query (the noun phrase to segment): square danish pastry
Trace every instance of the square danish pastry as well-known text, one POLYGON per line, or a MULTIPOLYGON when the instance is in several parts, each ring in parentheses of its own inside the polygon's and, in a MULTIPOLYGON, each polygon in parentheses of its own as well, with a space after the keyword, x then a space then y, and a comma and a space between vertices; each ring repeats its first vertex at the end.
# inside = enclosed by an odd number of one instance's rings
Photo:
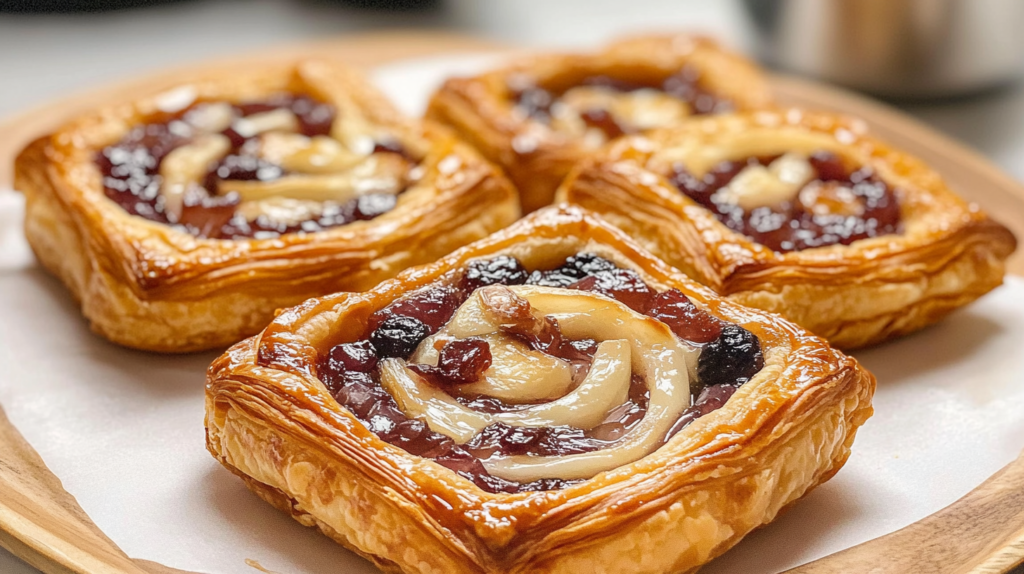
POLYGON ((209 368, 206 401, 207 447, 213 455, 263 499, 394 573, 664 573, 690 571, 721 553, 838 471, 847 459, 857 428, 870 416, 875 377, 825 342, 774 314, 747 309, 713 294, 640 248, 622 232, 577 207, 550 207, 434 263, 409 270, 367 292, 323 296, 283 312, 259 335, 235 345, 209 368))
POLYGON ((788 109, 699 118, 687 124, 617 141, 578 167, 561 188, 559 197, 597 212, 626 231, 655 254, 732 301, 781 314, 843 349, 877 343, 924 327, 1000 285, 1016 241, 1012 233, 973 205, 958 198, 928 165, 871 137, 862 121, 829 114, 788 109))
POLYGON ((323 60, 291 64, 271 64, 258 70, 219 71, 185 79, 176 88, 93 112, 30 144, 16 159, 15 186, 27 196, 25 235, 43 265, 63 280, 80 304, 95 331, 117 343, 146 350, 181 352, 226 346, 265 327, 275 310, 324 293, 367 288, 409 266, 430 261, 516 221, 520 210, 514 189, 498 170, 443 128, 406 119, 355 71, 323 60))
POLYGON ((431 99, 426 116, 451 126, 486 156, 503 167, 517 187, 526 213, 552 202, 555 191, 574 164, 613 137, 673 125, 694 115, 763 108, 769 104, 770 96, 766 81, 755 65, 739 55, 725 50, 709 38, 689 35, 656 35, 620 40, 595 53, 540 55, 472 78, 450 78, 431 99))

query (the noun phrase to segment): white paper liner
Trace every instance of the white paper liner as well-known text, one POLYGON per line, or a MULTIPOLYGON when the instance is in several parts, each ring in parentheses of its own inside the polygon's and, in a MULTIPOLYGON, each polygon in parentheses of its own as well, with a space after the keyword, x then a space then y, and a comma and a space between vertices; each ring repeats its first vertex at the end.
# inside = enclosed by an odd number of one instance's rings
MULTIPOLYGON (((218 465, 204 449, 203 414, 204 371, 214 353, 173 358, 118 348, 91 334, 76 305, 58 281, 36 266, 20 234, 21 197, 0 191, 0 359, 5 367, 0 383, 0 402, 13 422, 98 526, 129 555, 182 569, 221 574, 254 573, 246 558, 267 569, 292 574, 376 572, 374 567, 312 530, 304 528, 249 493, 239 480, 218 465)), ((1024 280, 1010 277, 1006 285, 932 329, 856 356, 877 375, 876 414, 859 433, 851 460, 839 474, 769 526, 754 533, 701 572, 760 574, 784 570, 901 528, 953 502, 1017 456, 1024 445, 1024 370, 1024 280)), ((409 112, 421 111, 428 91, 452 70, 465 73, 479 67, 482 58, 435 58, 380 69, 375 79, 409 112)))

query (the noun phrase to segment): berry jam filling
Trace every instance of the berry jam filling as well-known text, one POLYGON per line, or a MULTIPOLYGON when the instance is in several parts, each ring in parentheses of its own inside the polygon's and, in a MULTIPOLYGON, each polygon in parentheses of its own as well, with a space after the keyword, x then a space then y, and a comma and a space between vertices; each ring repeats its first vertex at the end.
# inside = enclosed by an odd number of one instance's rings
MULTIPOLYGON (((724 405, 731 395, 765 365, 758 338, 740 326, 720 320, 693 304, 681 291, 674 289, 657 293, 636 274, 592 253, 579 253, 555 268, 528 272, 517 259, 502 255, 488 260, 476 260, 436 284, 417 290, 370 315, 365 335, 358 341, 336 345, 322 358, 317 372, 335 399, 381 439, 412 454, 433 459, 490 492, 540 491, 564 488, 579 481, 547 479, 522 484, 491 475, 481 462, 496 454, 546 456, 585 453, 609 447, 637 425, 648 411, 649 393, 645 380, 634 373, 630 381, 628 400, 612 410, 599 425, 589 429, 561 426, 538 428, 513 426, 503 423, 492 423, 461 445, 418 420, 408 418, 380 383, 379 361, 390 357, 409 359, 424 340, 445 326, 476 289, 492 285, 537 285, 599 292, 666 324, 682 341, 702 349, 697 362, 698 380, 691 383, 692 403, 667 435, 665 441, 694 420, 724 405)), ((491 347, 482 337, 437 341, 438 364, 409 364, 409 368, 429 384, 444 390, 464 406, 484 413, 507 413, 523 408, 524 404, 510 404, 498 398, 462 392, 463 386, 479 381, 492 362, 491 347)), ((563 336, 557 321, 547 316, 540 318, 512 309, 502 322, 502 331, 537 351, 562 359, 571 364, 575 386, 586 377, 599 344, 591 339, 572 340, 563 336)))
MULTIPOLYGON (((173 151, 193 142, 205 133, 194 121, 210 103, 198 103, 176 114, 166 114, 134 128, 119 142, 100 151, 95 159, 103 177, 105 195, 131 214, 160 223, 174 225, 196 236, 215 239, 264 238, 298 232, 315 232, 361 220, 369 220, 393 209, 396 203, 395 195, 384 193, 371 193, 343 203, 325 203, 321 211, 303 220, 285 222, 261 215, 249 220, 237 210, 242 203, 237 193, 219 193, 222 181, 269 182, 290 174, 284 168, 256 155, 259 134, 242 128, 245 118, 280 110, 290 112, 294 118, 294 133, 309 137, 330 135, 336 112, 333 106, 302 95, 280 95, 261 102, 251 102, 230 106, 230 124, 215 131, 230 140, 230 149, 221 159, 208 165, 200 184, 190 185, 184 193, 179 213, 172 214, 161 191, 164 179, 160 172, 164 159, 173 151)), ((395 153, 407 157, 401 145, 391 141, 376 142, 373 153, 395 153)))
POLYGON ((681 192, 712 212, 727 227, 777 252, 781 253, 838 244, 848 245, 857 240, 900 233, 901 219, 899 205, 892 189, 878 177, 869 166, 850 171, 834 153, 819 150, 806 159, 816 175, 799 192, 794 199, 747 210, 732 202, 727 186, 748 166, 768 166, 781 156, 753 157, 746 160, 721 162, 699 179, 680 165, 676 165, 669 179, 681 192))
MULTIPOLYGON (((700 73, 694 66, 685 66, 682 70, 659 83, 645 84, 620 80, 601 75, 586 78, 577 86, 600 88, 613 92, 626 94, 644 90, 657 90, 688 104, 691 114, 698 115, 729 112, 733 109, 732 103, 705 90, 700 85, 700 73)), ((512 98, 517 108, 530 118, 545 124, 552 124, 553 108, 560 104, 563 95, 574 86, 558 91, 549 90, 536 85, 512 89, 512 98)), ((580 118, 587 126, 602 131, 608 139, 639 131, 624 118, 618 118, 609 110, 598 106, 580 110, 580 118)))

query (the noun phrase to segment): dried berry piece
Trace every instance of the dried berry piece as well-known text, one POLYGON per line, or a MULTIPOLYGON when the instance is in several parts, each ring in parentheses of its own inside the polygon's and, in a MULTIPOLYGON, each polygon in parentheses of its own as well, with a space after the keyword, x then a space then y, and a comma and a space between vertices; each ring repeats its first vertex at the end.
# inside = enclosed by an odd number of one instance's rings
POLYGON ((609 260, 592 253, 583 252, 568 258, 563 267, 575 269, 584 276, 591 275, 604 271, 612 271, 619 268, 613 262, 609 260))
POLYGON ((664 323, 681 339, 698 344, 708 343, 716 339, 720 336, 725 323, 697 307, 679 289, 672 289, 656 295, 647 311, 647 315, 664 323))
POLYGON ((375 141, 372 153, 393 153, 414 162, 414 160, 399 140, 392 138, 386 138, 375 141))
POLYGON ((430 383, 442 388, 472 383, 478 381, 491 364, 492 358, 489 345, 486 340, 476 337, 471 338, 448 341, 440 351, 437 366, 417 364, 410 365, 410 369, 424 377, 430 383))
POLYGON ((849 178, 849 173, 840 158, 835 154, 828 151, 821 150, 813 153, 808 157, 808 161, 815 171, 819 180, 824 181, 845 181, 849 178))
POLYGON ((506 285, 516 285, 523 284, 529 276, 526 270, 517 259, 504 255, 500 255, 491 259, 471 261, 467 266, 460 285, 466 292, 471 292, 480 287, 497 284, 506 285))
POLYGON ((724 327, 719 338, 708 344, 702 349, 698 362, 697 374, 699 383, 705 388, 721 384, 739 386, 750 380, 765 365, 758 338, 751 332, 737 325, 729 324, 724 327))
POLYGON ((385 320, 370 336, 370 341, 376 349, 379 358, 406 358, 412 354, 421 341, 431 334, 430 328, 421 320, 405 315, 395 315, 385 320))
POLYGON ((420 321, 429 328, 431 335, 450 320, 455 311, 464 301, 466 296, 461 290, 450 286, 439 286, 422 289, 405 296, 373 314, 368 321, 369 330, 374 330, 390 317, 402 315, 412 317, 420 321))
POLYGON ((613 139, 621 136, 627 133, 627 131, 608 110, 596 108, 583 111, 579 116, 588 127, 599 129, 605 134, 608 139, 613 139))
POLYGON ((369 341, 361 340, 356 342, 340 344, 332 348, 329 354, 329 361, 337 366, 338 370, 343 370, 369 373, 376 367, 378 360, 375 348, 369 341))
POLYGON ((490 367, 492 360, 489 344, 485 340, 475 337, 465 339, 449 341, 442 349, 439 355, 438 367, 443 377, 455 384, 463 384, 475 382, 480 379, 483 373, 490 367))
POLYGON ((559 267, 545 271, 534 271, 527 280, 528 284, 552 287, 565 287, 588 276, 604 271, 611 271, 618 268, 614 263, 595 254, 589 253, 581 253, 570 257, 559 267))
POLYGON ((562 344, 561 332, 555 320, 550 317, 543 317, 533 314, 530 302, 503 286, 489 286, 480 290, 479 294, 485 313, 501 324, 501 330, 520 339, 536 350, 550 353, 562 344))
POLYGON ((307 96, 297 96, 288 106, 298 119, 300 132, 308 137, 329 135, 335 118, 335 108, 329 104, 317 101, 307 96))
POLYGON ((627 269, 615 268, 611 270, 603 270, 578 281, 567 286, 568 288, 595 292, 613 298, 640 313, 644 313, 654 299, 655 293, 636 272, 627 269))

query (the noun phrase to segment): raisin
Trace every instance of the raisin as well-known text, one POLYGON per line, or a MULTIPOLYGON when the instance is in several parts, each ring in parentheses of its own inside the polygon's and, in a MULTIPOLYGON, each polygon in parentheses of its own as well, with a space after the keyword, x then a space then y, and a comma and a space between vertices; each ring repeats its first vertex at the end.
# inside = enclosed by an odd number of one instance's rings
POLYGON ((614 270, 602 271, 567 286, 568 288, 595 292, 608 296, 626 305, 635 311, 643 314, 654 300, 655 294, 637 273, 627 269, 615 268, 614 270))
POLYGON ((567 259, 560 267, 545 271, 534 271, 527 280, 527 284, 532 284, 551 287, 566 287, 588 276, 604 271, 611 271, 618 268, 614 263, 595 254, 589 253, 581 253, 567 259))
POLYGON ((362 340, 357 342, 340 344, 331 349, 329 356, 329 362, 337 365, 337 370, 342 370, 369 373, 377 366, 378 360, 375 348, 369 341, 362 340))
POLYGON ((464 302, 466 296, 462 291, 450 286, 440 286, 422 289, 405 296, 373 314, 369 320, 369 330, 374 330, 390 317, 402 315, 417 319, 427 326, 432 334, 449 321, 457 308, 464 302))
POLYGON ((463 276, 461 283, 462 288, 468 292, 484 286, 499 284, 504 285, 517 285, 525 283, 529 275, 517 259, 504 255, 499 256, 486 260, 475 260, 469 263, 463 276))
POLYGON ((409 367, 435 386, 443 388, 472 383, 480 380, 484 372, 490 367, 492 359, 489 345, 485 340, 475 337, 447 342, 439 353, 438 365, 414 364, 409 367))
POLYGON ((583 121, 588 127, 595 128, 603 132, 608 139, 613 139, 628 133, 628 130, 619 123, 613 114, 606 109, 589 109, 582 112, 580 116, 583 121))
POLYGON ((296 116, 299 122, 299 131, 304 135, 309 137, 330 135, 336 113, 334 107, 329 104, 317 101, 307 96, 299 96, 294 98, 289 107, 296 116))
POLYGON ((442 375, 448 380, 455 384, 463 384, 475 382, 480 379, 483 373, 490 367, 492 360, 489 344, 485 340, 475 337, 465 339, 449 341, 442 349, 439 355, 438 367, 442 375))
POLYGON ((672 289, 656 295, 647 311, 647 315, 666 324, 680 339, 695 343, 708 343, 718 338, 725 323, 697 307, 679 289, 672 289))
POLYGON ((400 141, 390 138, 375 141, 372 153, 394 153, 410 160, 411 158, 400 141))
POLYGON ((723 328, 720 336, 703 348, 699 358, 697 372, 699 383, 704 387, 722 384, 739 386, 750 380, 765 365, 758 338, 751 332, 737 325, 730 324, 723 328))
POLYGON ((403 315, 396 315, 387 319, 371 334, 370 339, 380 358, 406 358, 412 354, 421 341, 431 334, 428 326, 418 319, 403 315))
POLYGON ((824 181, 845 181, 849 177, 849 173, 838 156, 832 152, 821 150, 813 153, 808 157, 808 161, 815 171, 819 180, 824 181))

